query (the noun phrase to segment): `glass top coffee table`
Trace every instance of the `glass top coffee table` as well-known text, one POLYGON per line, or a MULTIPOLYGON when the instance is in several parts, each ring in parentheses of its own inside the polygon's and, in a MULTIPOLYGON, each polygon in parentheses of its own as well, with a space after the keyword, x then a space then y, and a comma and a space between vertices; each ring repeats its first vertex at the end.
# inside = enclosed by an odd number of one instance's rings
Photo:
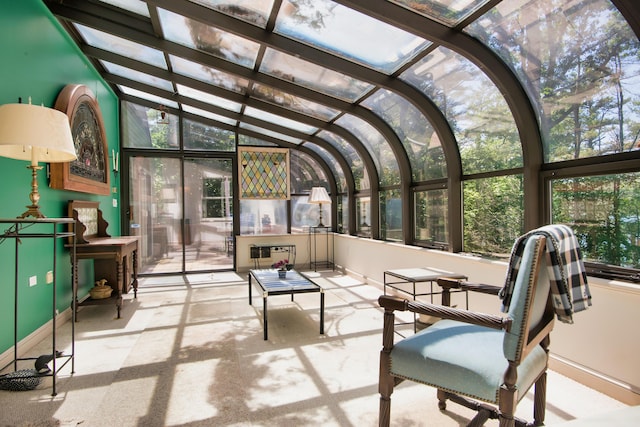
POLYGON ((252 288, 254 283, 259 287, 262 292, 263 304, 263 320, 264 340, 268 340, 267 303, 268 296, 290 294, 292 302, 294 299, 294 294, 316 292, 320 294, 320 334, 324 334, 324 289, 304 275, 294 270, 289 270, 284 278, 280 278, 276 269, 251 269, 248 276, 249 298, 249 304, 252 305, 252 288))

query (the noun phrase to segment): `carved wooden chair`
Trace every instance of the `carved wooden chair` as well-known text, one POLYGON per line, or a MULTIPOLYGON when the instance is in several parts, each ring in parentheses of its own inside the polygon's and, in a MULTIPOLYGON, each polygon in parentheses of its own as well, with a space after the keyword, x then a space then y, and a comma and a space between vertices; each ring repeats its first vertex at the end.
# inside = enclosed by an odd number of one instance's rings
MULTIPOLYGON (((552 280, 559 271, 579 278, 584 305, 578 304, 582 310, 591 302, 581 259, 573 263, 583 271, 569 271, 565 266, 557 269, 557 258, 550 260, 548 248, 558 249, 557 240, 551 243, 549 234, 532 232, 519 240, 519 251, 514 247, 509 271, 514 273, 510 279, 512 284, 504 316, 492 315, 402 299, 391 296, 380 296, 379 303, 384 309, 383 347, 380 357, 380 376, 379 380, 380 404, 379 426, 388 426, 390 422, 391 395, 395 386, 406 379, 436 387, 439 408, 444 411, 447 399, 479 412, 469 426, 481 426, 490 418, 499 418, 499 425, 503 427, 528 424, 514 417, 517 403, 535 385, 533 425, 542 425, 545 417, 546 383, 549 337, 554 324, 554 312, 560 319, 558 284, 552 280), (394 344, 394 311, 408 311, 442 319, 425 329, 394 344), (516 258, 517 268, 511 269, 516 258)), ((463 289, 497 295, 504 288, 440 278, 438 282, 443 289, 443 304, 448 304, 450 288, 463 289)), ((579 255, 575 239, 575 252, 579 255)))

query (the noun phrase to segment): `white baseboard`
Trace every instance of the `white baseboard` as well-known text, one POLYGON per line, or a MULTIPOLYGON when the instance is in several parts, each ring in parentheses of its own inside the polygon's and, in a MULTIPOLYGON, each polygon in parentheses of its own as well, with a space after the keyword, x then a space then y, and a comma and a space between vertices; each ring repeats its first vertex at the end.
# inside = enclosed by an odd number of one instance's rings
POLYGON ((549 361, 549 367, 550 369, 593 389, 631 406, 640 405, 640 391, 630 385, 604 375, 572 362, 554 354, 550 354, 549 361))

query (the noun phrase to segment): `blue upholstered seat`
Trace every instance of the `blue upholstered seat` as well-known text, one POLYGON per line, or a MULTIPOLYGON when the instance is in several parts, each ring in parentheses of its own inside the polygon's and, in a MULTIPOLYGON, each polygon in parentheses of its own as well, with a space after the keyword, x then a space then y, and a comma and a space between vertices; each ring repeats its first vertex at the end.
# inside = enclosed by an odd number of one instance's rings
MULTIPOLYGON (((508 363, 503 354, 502 346, 505 332, 484 327, 451 320, 442 320, 420 332, 396 344, 391 354, 391 373, 395 376, 430 385, 451 392, 494 403, 498 403, 498 395, 508 363)), ((543 349, 538 345, 518 367, 517 388, 526 392, 533 384, 539 375, 546 368, 547 356, 543 349)))

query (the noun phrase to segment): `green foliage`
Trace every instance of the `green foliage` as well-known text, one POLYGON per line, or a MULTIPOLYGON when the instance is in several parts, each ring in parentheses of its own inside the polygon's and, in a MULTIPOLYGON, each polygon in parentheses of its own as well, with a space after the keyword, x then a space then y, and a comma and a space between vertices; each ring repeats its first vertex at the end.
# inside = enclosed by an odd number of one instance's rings
POLYGON ((605 176, 573 178, 553 181, 553 222, 570 224, 578 236, 585 260, 633 268, 640 268, 640 174, 635 173, 621 176, 605 176))
POLYGON ((518 175, 474 180, 465 182, 463 191, 464 209, 464 247, 466 251, 508 256, 514 241, 523 231, 522 176, 518 175))

